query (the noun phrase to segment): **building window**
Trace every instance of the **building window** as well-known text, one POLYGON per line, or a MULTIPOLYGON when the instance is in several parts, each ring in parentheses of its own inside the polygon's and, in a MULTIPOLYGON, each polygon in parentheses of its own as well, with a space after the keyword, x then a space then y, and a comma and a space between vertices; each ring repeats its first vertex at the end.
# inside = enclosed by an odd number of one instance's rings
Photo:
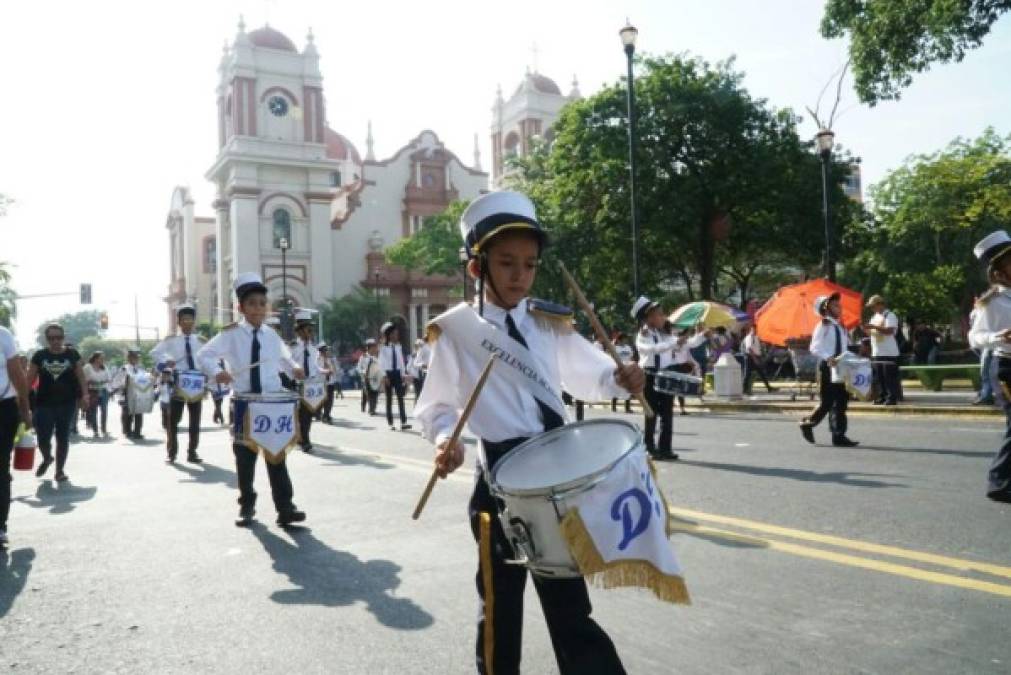
POLYGON ((411 294, 412 298, 428 298, 428 288, 411 288, 411 294))
POLYGON ((390 289, 387 287, 379 287, 375 289, 378 296, 382 297, 386 297, 390 296, 390 289))
POLYGON ((216 237, 209 237, 204 240, 203 261, 204 273, 212 273, 216 272, 216 237))
POLYGON ((289 249, 292 243, 290 215, 285 209, 276 209, 273 213, 272 219, 273 221, 273 248, 281 248, 281 239, 287 239, 289 249))
POLYGON ((340 171, 336 171, 330 173, 330 183, 332 187, 341 187, 342 183, 342 177, 340 171))
POLYGON ((423 216, 417 215, 410 215, 410 230, 412 235, 416 234, 422 230, 424 217, 423 216))

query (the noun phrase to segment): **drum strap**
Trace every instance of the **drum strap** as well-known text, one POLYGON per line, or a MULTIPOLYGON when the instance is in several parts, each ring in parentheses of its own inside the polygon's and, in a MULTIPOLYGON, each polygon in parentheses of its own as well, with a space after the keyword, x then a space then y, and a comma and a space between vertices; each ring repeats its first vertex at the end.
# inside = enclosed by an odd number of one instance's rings
MULTIPOLYGON (((564 419, 550 407, 539 398, 535 396, 535 401, 541 413, 546 432, 564 425, 564 419)), ((507 312, 505 320, 509 336, 525 347, 529 346, 517 327, 510 314, 507 312)))

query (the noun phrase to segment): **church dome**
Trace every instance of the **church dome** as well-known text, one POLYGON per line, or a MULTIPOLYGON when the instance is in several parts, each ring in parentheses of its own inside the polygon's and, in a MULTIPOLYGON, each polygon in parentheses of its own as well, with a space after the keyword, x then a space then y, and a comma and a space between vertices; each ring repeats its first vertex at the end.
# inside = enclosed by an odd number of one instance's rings
POLYGON ((298 53, 297 49, 292 41, 282 33, 272 28, 268 25, 265 26, 249 33, 249 38, 252 44, 258 47, 267 48, 298 53))
POLYGON ((555 81, 548 77, 537 72, 531 72, 527 71, 524 80, 518 87, 514 96, 525 89, 539 92, 544 94, 561 95, 561 90, 555 81))
POLYGON ((326 149, 326 157, 331 159, 340 160, 351 160, 357 164, 361 164, 362 160, 355 146, 344 136, 328 127, 326 127, 324 133, 324 142, 326 149))

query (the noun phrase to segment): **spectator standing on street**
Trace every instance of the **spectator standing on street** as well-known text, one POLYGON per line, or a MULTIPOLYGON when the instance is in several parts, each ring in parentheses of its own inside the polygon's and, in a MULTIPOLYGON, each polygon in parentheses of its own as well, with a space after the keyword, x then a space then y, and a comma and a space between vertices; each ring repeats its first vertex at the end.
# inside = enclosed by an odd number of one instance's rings
POLYGON ((28 372, 29 381, 39 376, 35 422, 38 444, 43 460, 35 474, 40 477, 44 476, 54 459, 52 451, 52 437, 56 437, 56 472, 54 477, 57 482, 67 481, 65 467, 69 452, 69 437, 72 423, 79 408, 87 409, 89 397, 79 352, 64 345, 64 330, 60 324, 49 324, 44 331, 47 346, 33 353, 28 372))
POLYGON ((83 368, 89 394, 89 405, 87 409, 87 426, 92 430, 94 438, 98 438, 100 431, 103 436, 109 437, 107 429, 109 389, 112 377, 111 371, 105 366, 103 351, 95 351, 89 358, 88 362, 83 368))
POLYGON ((873 295, 866 304, 874 313, 869 323, 864 325, 864 329, 871 338, 873 368, 878 387, 878 396, 873 404, 891 406, 896 405, 900 397, 899 386, 899 359, 900 351, 896 337, 899 327, 899 318, 887 308, 887 304, 881 295, 873 295))
POLYGON ((758 373, 769 393, 772 393, 773 389, 766 376, 763 363, 763 347, 761 341, 758 337, 755 325, 750 324, 741 345, 741 351, 744 357, 744 393, 748 395, 752 394, 752 383, 755 373, 758 373))
POLYGON ((18 353, 18 347, 14 336, 7 328, 0 326, 0 548, 8 543, 7 529, 11 498, 11 461, 14 443, 19 423, 23 423, 26 430, 33 426, 29 406, 29 386, 22 360, 18 353))

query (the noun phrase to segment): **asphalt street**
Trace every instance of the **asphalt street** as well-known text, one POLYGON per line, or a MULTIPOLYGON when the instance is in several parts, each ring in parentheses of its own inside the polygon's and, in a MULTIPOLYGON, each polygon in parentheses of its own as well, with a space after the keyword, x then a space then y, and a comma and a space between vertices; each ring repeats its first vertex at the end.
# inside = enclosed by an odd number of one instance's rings
MULTIPOLYGON (((416 431, 389 431, 383 419, 360 414, 356 392, 334 408, 335 426, 313 425, 317 454, 295 453, 289 460, 297 505, 309 514, 304 529, 277 528, 264 469, 258 466, 258 525, 237 529, 235 475, 227 430, 210 425, 210 404, 204 405, 203 466, 164 464, 163 437, 153 414, 146 421, 147 441, 79 442, 72 446, 66 485, 15 471, 9 549, 0 556, 0 667, 12 672, 161 673, 473 673, 476 552, 464 512, 473 476, 472 462, 438 486, 419 522, 409 518, 430 471, 432 450, 416 431)), ((678 532, 673 538, 695 603, 689 607, 667 605, 638 589, 592 590, 596 619, 610 632, 630 673, 1011 673, 1011 540, 1008 535, 1011 507, 984 499, 986 467, 1003 430, 996 421, 947 418, 852 418, 850 435, 861 447, 841 450, 827 444, 827 428, 817 429, 820 445, 803 442, 793 418, 782 415, 693 415, 675 418, 675 445, 683 460, 660 465, 660 483, 670 503, 678 532)), ((535 593, 529 589, 524 630, 524 673, 553 673, 556 669, 535 593)), ((596 407, 587 416, 612 415, 596 407)))

